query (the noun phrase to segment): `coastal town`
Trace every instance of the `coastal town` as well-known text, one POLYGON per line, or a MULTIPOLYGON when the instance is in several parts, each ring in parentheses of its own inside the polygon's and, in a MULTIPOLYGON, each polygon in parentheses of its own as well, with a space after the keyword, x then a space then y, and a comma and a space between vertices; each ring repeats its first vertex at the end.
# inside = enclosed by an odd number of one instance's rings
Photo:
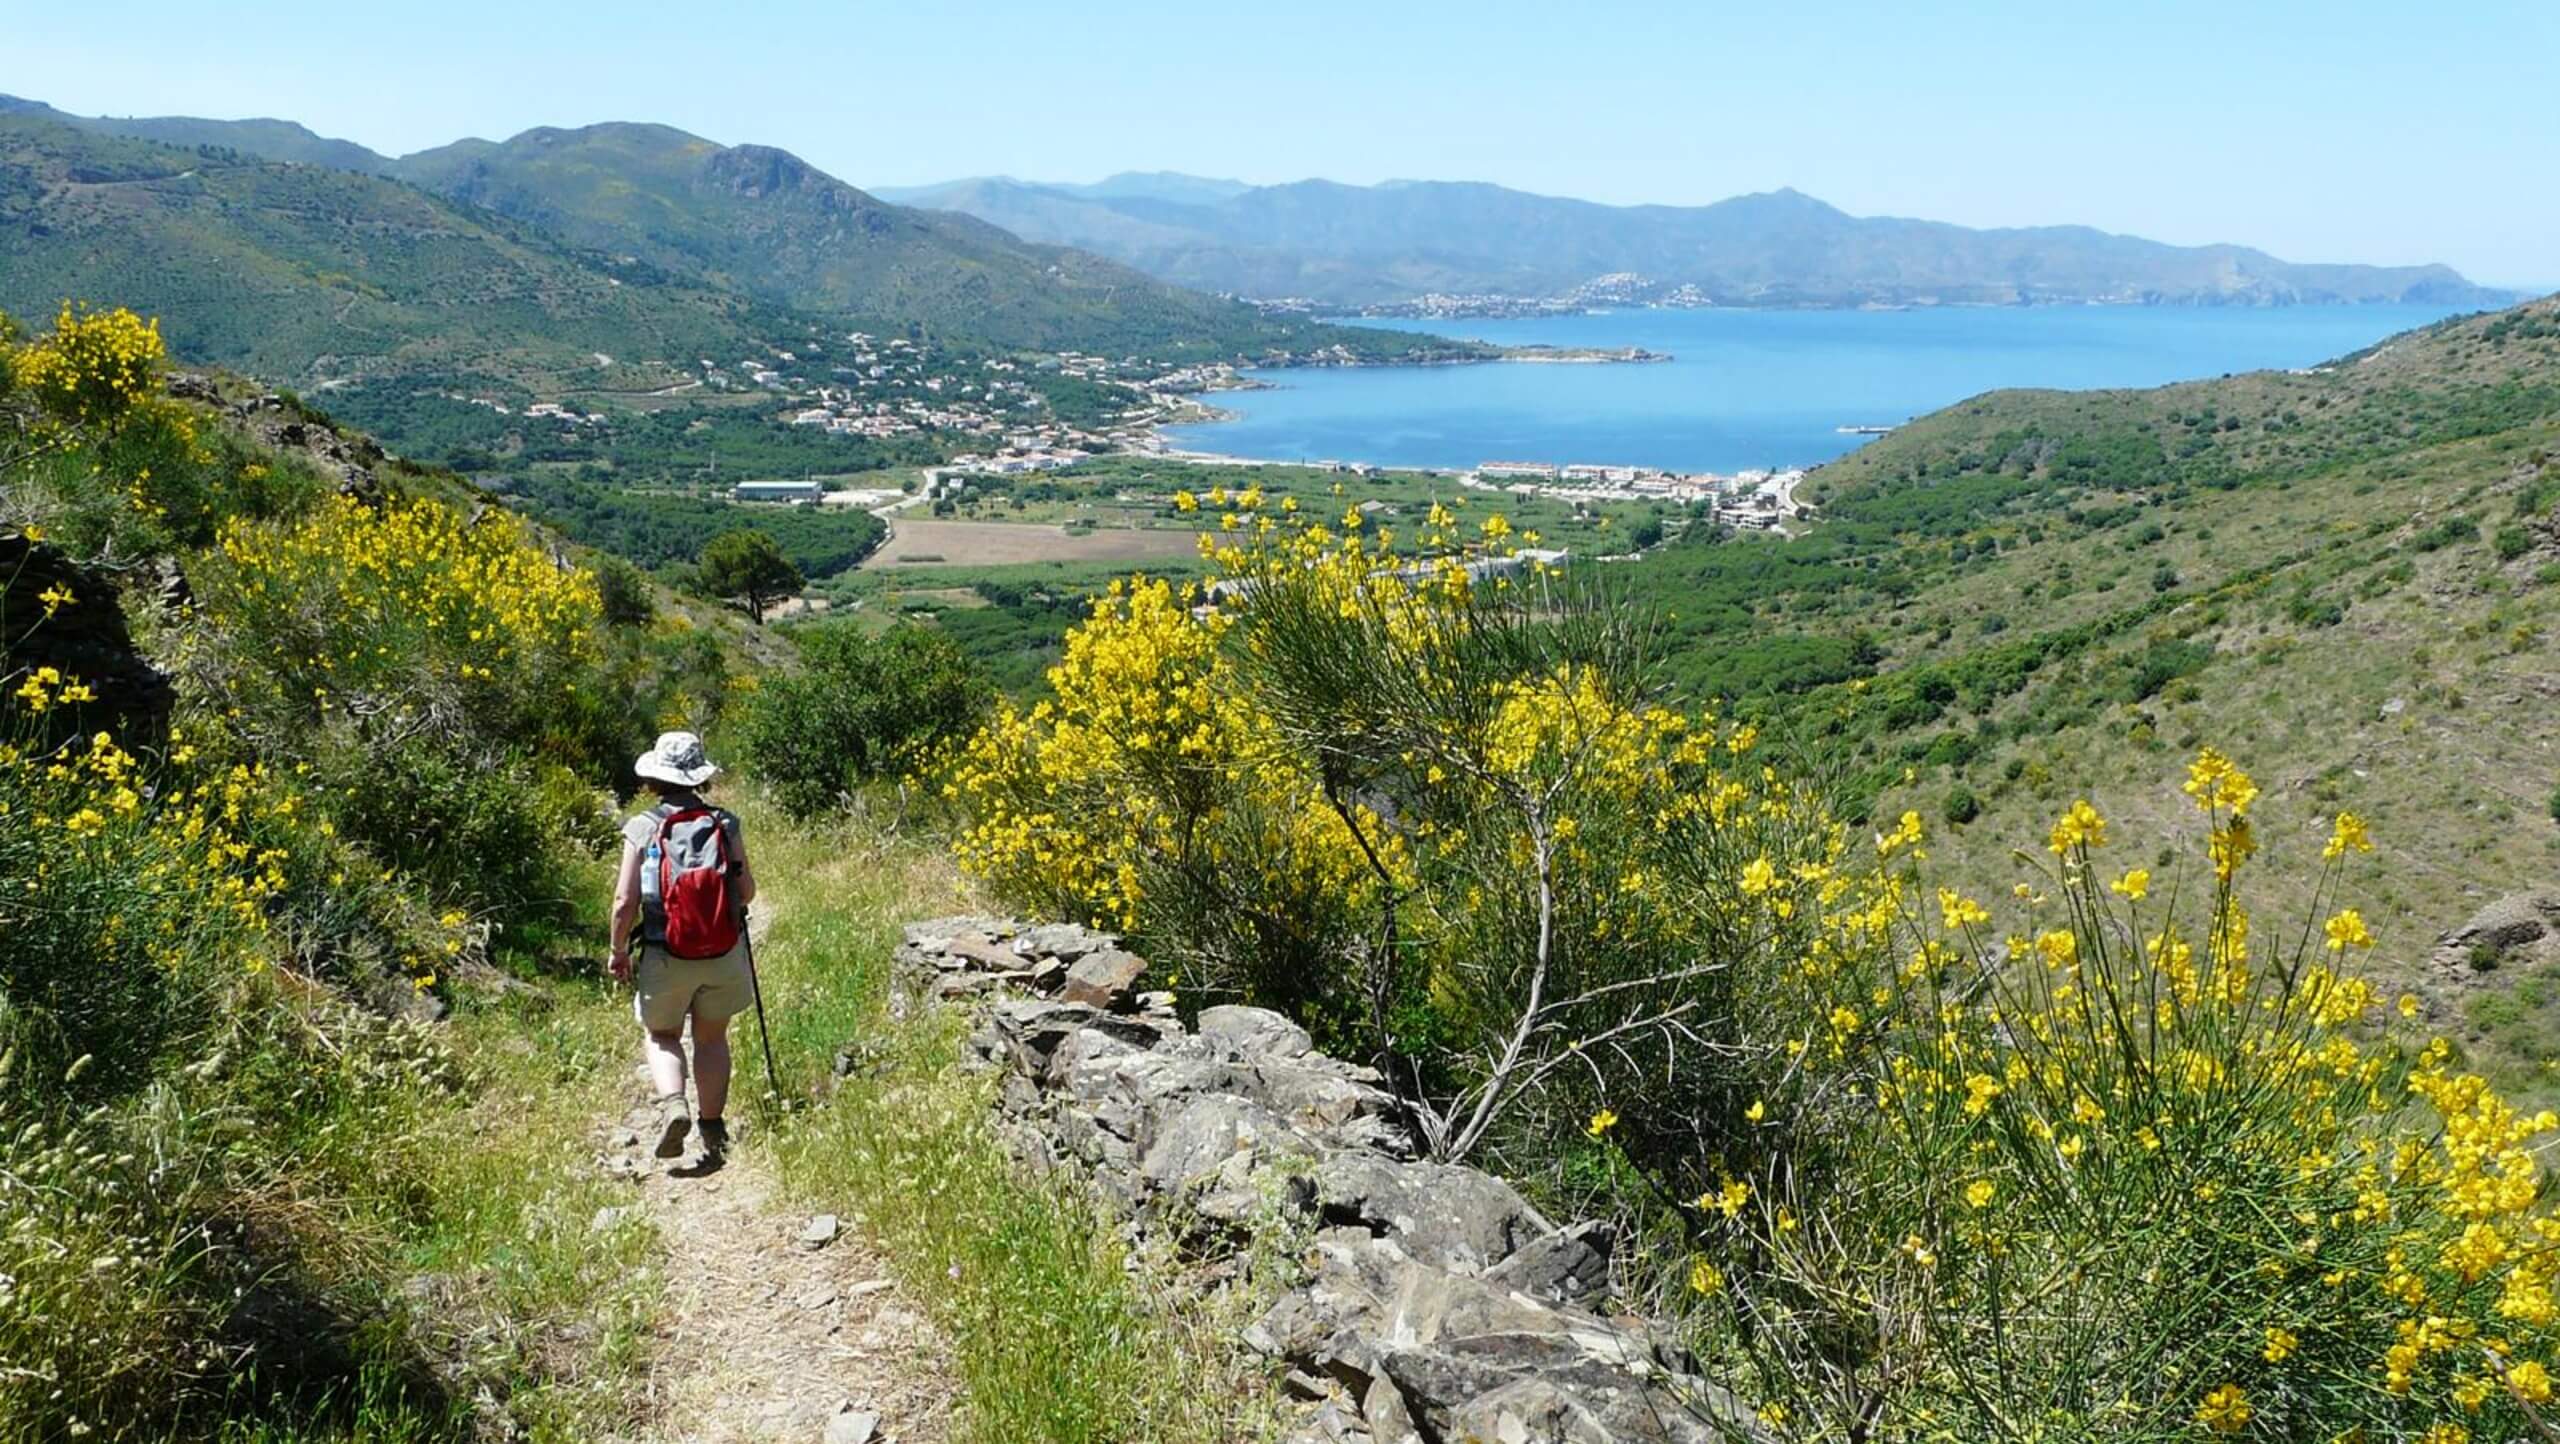
MULTIPOLYGON (((851 330, 834 339, 802 338, 727 358, 697 357, 691 378, 649 393, 657 405, 709 405, 748 411, 778 425, 843 441, 847 464, 790 475, 705 476, 703 486, 745 504, 857 506, 887 510, 965 496, 999 479, 1068 472, 1098 456, 1138 456, 1176 464, 1306 468, 1358 478, 1381 470, 1367 462, 1318 459, 1277 461, 1182 449, 1168 428, 1223 419, 1212 397, 1274 384, 1243 364, 1221 361, 1174 365, 1076 350, 999 354, 952 352, 915 338, 851 330), (901 445, 917 469, 892 486, 864 483, 881 445, 901 445)), ((1795 496, 1802 469, 1689 472, 1630 464, 1497 458, 1468 467, 1395 467, 1398 474, 1442 476, 1469 490, 1558 501, 1578 508, 1652 504, 1740 530, 1783 530, 1804 512, 1795 496)), ((606 432, 617 423, 613 409, 571 398, 513 403, 500 396, 446 392, 444 399, 467 404, 517 430, 548 425, 564 438, 606 432)), ((1505 360, 1639 362, 1667 359, 1638 350, 1611 353, 1527 348, 1505 360)))
POLYGON ((1648 467, 1488 460, 1460 476, 1461 484, 1477 489, 1544 497, 1581 504, 1655 502, 1698 510, 1712 521, 1751 530, 1775 530, 1805 514, 1794 494, 1808 472, 1802 468, 1744 470, 1736 473, 1679 473, 1648 467))

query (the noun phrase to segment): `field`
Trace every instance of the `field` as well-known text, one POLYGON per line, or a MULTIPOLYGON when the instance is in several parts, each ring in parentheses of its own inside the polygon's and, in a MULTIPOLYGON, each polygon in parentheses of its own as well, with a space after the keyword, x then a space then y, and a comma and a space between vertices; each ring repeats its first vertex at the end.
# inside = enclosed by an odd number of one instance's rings
POLYGON ((934 565, 966 567, 1061 561, 1137 562, 1196 556, 1197 536, 1186 530, 1098 529, 1079 535, 1057 525, 992 522, 913 520, 899 518, 892 523, 889 539, 866 558, 865 568, 934 565))

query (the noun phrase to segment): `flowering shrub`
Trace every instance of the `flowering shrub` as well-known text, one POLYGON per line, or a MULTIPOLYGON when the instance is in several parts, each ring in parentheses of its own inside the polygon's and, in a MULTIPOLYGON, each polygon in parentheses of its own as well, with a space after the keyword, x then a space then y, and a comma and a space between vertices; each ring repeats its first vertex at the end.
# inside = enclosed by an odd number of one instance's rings
POLYGON ((220 561, 203 580, 207 610, 232 632, 237 649, 266 661, 255 675, 232 679, 241 689, 273 687, 259 705, 312 719, 340 711, 410 722, 446 708, 484 725, 539 721, 565 697, 575 668, 594 660, 600 606, 592 574, 556 563, 529 540, 522 522, 501 513, 469 521, 452 508, 426 498, 377 508, 334 495, 290 523, 226 522, 218 534, 220 561))
POLYGON ((1753 761, 1754 734, 1647 701, 1641 634, 1609 602, 1506 552, 1499 526, 1460 548, 1453 514, 1436 508, 1420 540, 1437 559, 1418 562, 1354 510, 1336 528, 1265 516, 1249 492, 1209 498, 1224 514, 1209 544, 1225 573, 1218 609, 1160 582, 1135 581, 1099 601, 1050 679, 1055 701, 1001 715, 971 744, 952 784, 969 817, 962 859, 1027 902, 1140 932, 1157 955, 1178 958, 1196 994, 1238 996, 1292 1010, 1335 1045, 1372 1057, 1388 1072, 1433 1151, 1451 1158, 1489 1147, 1528 1167, 1552 1154, 1541 1139, 1616 1083, 1661 1078, 1701 1106, 1623 1131, 1618 1141, 1654 1159, 1692 1159, 1722 1144, 1746 1095, 1719 1052, 1746 1023, 1736 1005, 1790 965, 1810 913, 1777 915, 1753 902, 1781 877, 1820 889, 1847 846, 1816 800, 1753 761))
POLYGON ((38 524, 77 555, 144 554, 205 541, 218 517, 242 510, 266 511, 301 499, 311 489, 308 476, 273 476, 267 468, 224 458, 204 439, 195 413, 157 394, 166 357, 156 326, 125 310, 87 311, 65 306, 51 333, 17 345, 0 337, 0 367, 17 385, 0 388, 0 467, 10 474, 0 496, 0 522, 38 524))
POLYGON ((487 1227, 477 1258, 565 1257, 514 1232, 520 1215, 470 1174, 515 1167, 506 1153, 423 1146, 453 1129, 455 1069, 418 1025, 392 1019, 461 963, 565 909, 562 844, 611 838, 597 783, 635 751, 676 689, 723 695, 727 662, 711 639, 598 638, 594 589, 505 512, 474 519, 422 495, 371 506, 329 496, 310 467, 155 393, 160 357, 153 329, 124 313, 74 314, 33 342, 0 332, 0 765, 0 1140, 0 1436, 50 1438, 257 1433, 249 1414, 426 1436, 452 1432, 436 1390, 395 1398, 427 1374, 400 1294, 401 1257, 363 1240, 487 1227), (162 591, 141 563, 164 558, 187 585, 162 591))
POLYGON ((128 309, 86 310, 63 304, 50 335, 17 349, 6 359, 15 381, 53 417, 72 425, 112 425, 156 392, 166 353, 156 320, 147 322, 128 309))
POLYGON ((613 702, 585 685, 600 665, 600 608, 591 574, 563 567, 531 543, 521 522, 500 514, 471 523, 451 507, 426 499, 374 508, 334 495, 291 522, 228 521, 219 531, 219 554, 199 569, 200 629, 189 636, 195 674, 237 745, 289 754, 313 766, 335 820, 378 857, 424 882, 440 900, 501 917, 554 909, 565 888, 554 867, 555 838, 601 839, 592 711, 613 702), (563 764, 595 768, 583 787, 569 784, 563 764))
POLYGON ((1233 662, 1221 645, 1227 622, 1192 614, 1193 595, 1159 580, 1115 584, 1068 639, 1065 657, 1050 676, 1054 697, 1025 710, 1006 702, 964 749, 949 786, 969 815, 958 845, 964 863, 1035 906, 1105 927, 1146 930, 1247 969, 1321 1023, 1342 1004, 1313 971, 1352 933, 1374 887, 1347 824, 1323 796, 1312 770, 1291 755, 1234 683, 1233 662))
POLYGON ((1667 706, 1646 691, 1643 628, 1585 588, 1433 516, 1417 558, 1345 516, 1339 529, 1266 518, 1232 500, 1191 498, 1226 512, 1210 544, 1225 572, 1214 610, 1158 582, 1118 588, 1073 637, 1050 704, 997 719, 953 778, 971 822, 962 857, 1017 897, 1097 915, 1182 961, 1189 989, 1277 1002, 1382 1062, 1435 1152, 1486 1151, 1543 1189, 1605 1188, 1658 1249, 1644 1262, 1693 1308, 1697 1345, 1787 1439, 2357 1438, 2450 1444, 2545 1435, 2560 1348, 2560 1232, 2534 1152, 2560 1119, 2520 1113, 2455 1065, 2448 1045, 2405 1035, 2416 1000, 2391 1005, 2355 970, 2374 933, 2337 892, 2371 841, 2358 817, 2337 817, 2313 914, 2277 929, 2246 906, 2257 784, 2209 749, 2186 779, 2204 828, 2191 870, 2110 863, 2107 818, 2084 800, 2058 818, 2030 875, 1996 904, 1926 881, 1926 825, 1914 814, 1857 841, 1741 727, 1667 706), (1287 952, 1236 919, 1289 919, 1287 952))
MULTIPOLYGON (((2200 880, 2192 893, 2140 867, 2105 867, 2106 820, 2085 800, 2064 813, 2047 842, 2052 869, 2020 885, 2006 933, 1980 901, 1891 881, 1872 915, 1899 961, 1867 998, 1861 1037, 1837 1048, 1817 1018, 1797 1018, 1815 1086, 1768 1106, 1773 1133, 1829 1141, 1821 1172, 1791 1171, 1787 1147, 1693 1203, 1693 1278, 1714 1336, 1740 1342, 1772 1426, 1789 1437, 1909 1436, 2174 1438, 2209 1436, 2462 1440, 2520 1438, 2551 1396, 2556 1238, 2530 1145, 2560 1119, 2522 1116, 2452 1065, 2443 1041, 2405 1048, 2377 994, 2349 965, 2373 939, 2353 907, 2271 939, 2254 928, 2237 883, 2256 846, 2247 815, 2257 788, 2231 761, 2207 749, 2186 784, 2206 823, 2200 880)), ((2372 846, 2359 818, 2341 814, 2327 848, 2326 897, 2349 859, 2372 846)))
MULTIPOLYGON (((282 804, 255 770, 241 767, 154 795, 135 758, 102 733, 54 750, 0 743, 0 875, 13 880, 1 904, 10 941, 0 955, 0 1052, 17 1056, 24 1085, 83 1097, 133 1087, 222 974, 262 965, 267 903, 284 890, 283 853, 250 840, 260 813, 282 804)), ((79 689, 76 679, 46 690, 40 673, 15 698, 18 710, 36 706, 28 697, 79 689)))

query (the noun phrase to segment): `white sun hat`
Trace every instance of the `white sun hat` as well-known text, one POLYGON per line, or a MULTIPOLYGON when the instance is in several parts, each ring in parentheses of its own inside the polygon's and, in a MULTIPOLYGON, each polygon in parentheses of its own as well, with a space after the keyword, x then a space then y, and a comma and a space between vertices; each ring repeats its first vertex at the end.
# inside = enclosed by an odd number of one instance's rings
POLYGON ((699 736, 687 731, 672 731, 660 735, 651 751, 640 756, 634 763, 634 771, 641 777, 685 787, 697 787, 714 777, 721 770, 709 760, 699 736))

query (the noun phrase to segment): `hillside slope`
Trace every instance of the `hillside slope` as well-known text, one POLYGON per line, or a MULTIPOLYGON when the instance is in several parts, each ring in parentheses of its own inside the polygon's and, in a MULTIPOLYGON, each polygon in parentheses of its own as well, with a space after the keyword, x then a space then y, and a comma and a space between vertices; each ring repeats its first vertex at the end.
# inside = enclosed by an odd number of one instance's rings
MULTIPOLYGON (((630 270, 872 331, 906 331, 1014 348, 1075 349, 1166 358, 1257 358, 1336 347, 1365 358, 1386 360, 1418 349, 1445 356, 1471 349, 1430 338, 1311 324, 1183 289, 1087 253, 1026 242, 973 218, 886 204, 778 149, 757 145, 729 147, 661 125, 620 123, 529 131, 506 141, 467 140, 394 159, 283 120, 81 117, 38 102, 0 95, 0 117, 72 131, 98 141, 134 140, 236 153, 229 160, 260 160, 397 178, 456 202, 482 222, 534 231, 570 251, 588 252, 619 278, 630 270)), ((1175 178, 1127 177, 1111 195, 1208 194, 1175 178)), ((408 224, 390 203, 381 222, 394 231, 408 224)))
POLYGON ((2239 245, 2181 247, 2074 226, 1979 230, 1932 221, 1852 215, 1792 190, 1736 197, 1704 206, 1609 206, 1478 183, 1398 182, 1366 187, 1312 180, 1227 193, 1141 188, 1130 194, 995 179, 895 191, 901 200, 968 213, 1031 239, 1087 246, 1163 278, 1209 289, 1355 305, 1403 301, 1428 291, 1554 297, 1601 277, 1635 273, 1639 300, 1689 287, 1716 304, 2115 302, 2225 304, 2398 301, 2496 305, 2513 298, 2474 286, 2446 266, 2296 265, 2239 245))
POLYGON ((115 295, 160 318, 179 353, 310 390, 385 375, 428 374, 556 389, 563 384, 636 387, 663 384, 698 354, 731 354, 785 324, 749 300, 675 278, 653 267, 577 254, 552 237, 379 177, 329 167, 259 161, 235 151, 186 149, 93 133, 22 111, 0 116, 0 308, 46 317, 64 300, 115 295))
POLYGON ((1676 542, 1636 568, 1636 592, 1667 613, 1672 674, 1691 689, 1735 695, 1886 817, 1915 808, 1939 831, 1932 850, 1976 885, 2004 890, 2025 872, 2009 850, 2076 796, 2091 796, 2111 820, 2119 863, 2147 866, 2196 826, 2179 784, 2197 746, 2220 747, 2260 777, 2265 867, 2291 927, 2309 907, 2329 814, 2349 808, 2371 820, 2387 879, 2365 899, 2389 974, 2427 996, 2436 1020, 2519 1071, 2560 1058, 2535 953, 2451 959, 2435 943, 2495 898, 2552 888, 2560 866, 2560 671, 2551 660, 2560 625, 2560 297, 2413 331, 2327 366, 2126 392, 1994 392, 1922 419, 1814 475, 1824 522, 1792 542, 1676 542))
POLYGON ((800 309, 831 309, 882 321, 910 321, 1016 346, 1233 354, 1291 345, 1299 329, 1266 320, 1248 307, 1184 291, 1077 251, 1028 245, 974 218, 888 206, 782 150, 755 145, 727 147, 659 125, 605 124, 574 130, 538 129, 504 142, 466 141, 395 161, 392 172, 432 191, 542 227, 581 246, 621 253, 800 309))
POLYGON ((254 158, 383 173, 390 164, 389 159, 355 142, 321 136, 298 123, 270 117, 226 121, 192 117, 87 117, 70 114, 42 102, 0 94, 0 114, 21 114, 105 135, 144 140, 190 148, 209 145, 239 151, 254 158))

